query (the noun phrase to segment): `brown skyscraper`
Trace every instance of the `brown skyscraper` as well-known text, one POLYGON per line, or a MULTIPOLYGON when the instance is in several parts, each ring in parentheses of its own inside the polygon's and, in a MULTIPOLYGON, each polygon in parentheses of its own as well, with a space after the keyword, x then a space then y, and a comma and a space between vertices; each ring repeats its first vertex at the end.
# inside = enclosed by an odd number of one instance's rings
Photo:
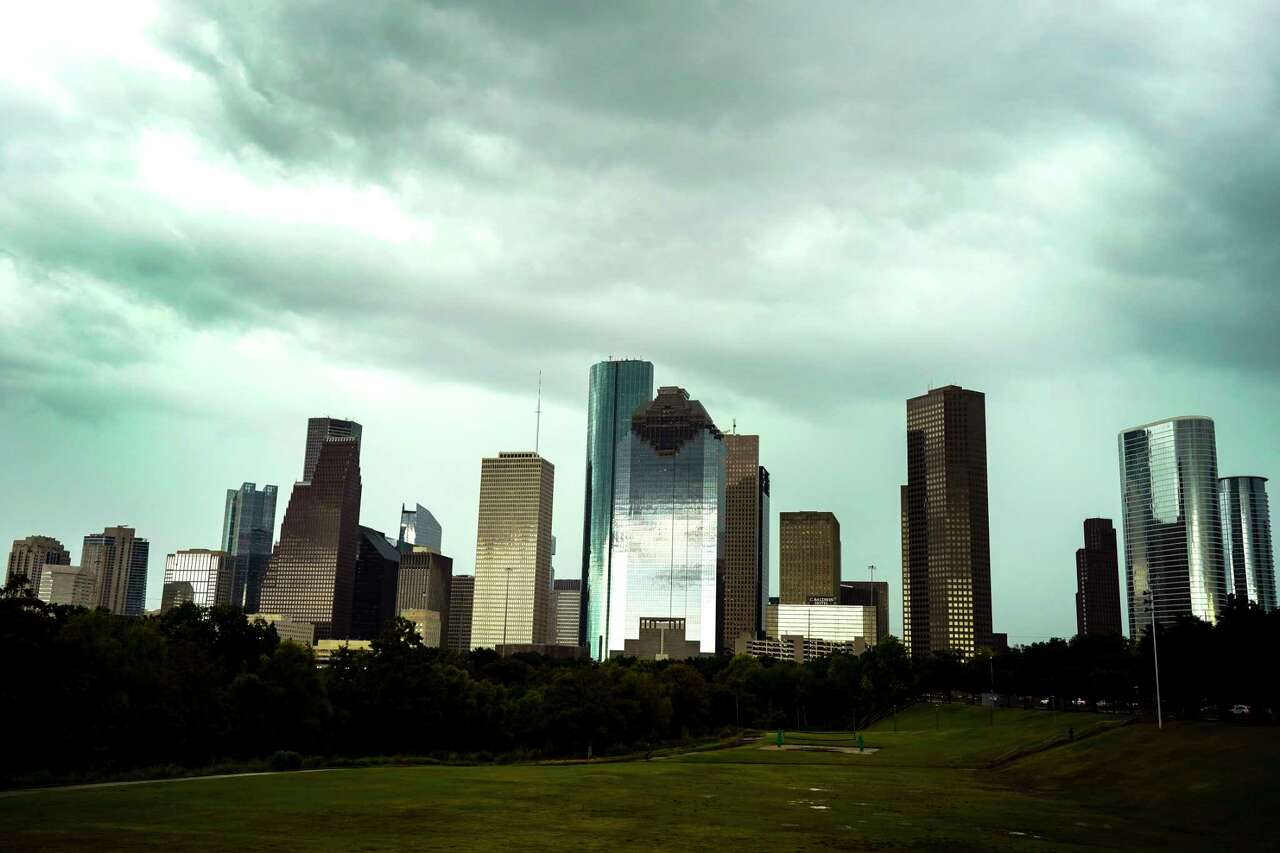
POLYGON ((1085 547, 1076 551, 1077 591, 1076 595, 1077 633, 1081 635, 1103 633, 1122 634, 1122 627, 1116 532, 1111 519, 1090 518, 1083 523, 1085 547))
POLYGON ((125 526, 105 527, 103 533, 86 535, 82 542, 81 567, 93 580, 94 586, 93 600, 94 606, 108 609, 111 613, 135 616, 143 615, 145 608, 145 596, 149 549, 149 540, 137 538, 135 529, 125 526))
POLYGON ((262 581, 260 612, 284 615, 295 621, 311 622, 315 627, 315 639, 344 638, 350 636, 357 558, 360 538, 359 519, 361 484, 359 461, 360 441, 353 435, 331 436, 320 442, 310 479, 295 483, 283 521, 280 539, 274 550, 262 581))
POLYGON ((990 648, 992 631, 984 394, 949 384, 907 401, 907 454, 908 482, 901 492, 903 555, 903 639, 910 653, 919 656, 948 649, 969 656, 979 648, 990 648))
POLYGON ((449 609, 446 646, 449 650, 461 654, 467 654, 471 649, 471 628, 473 611, 475 578, 471 575, 460 575, 452 577, 449 589, 449 609))
POLYGON ((46 536, 34 535, 14 541, 9 555, 6 582, 12 581, 18 576, 27 576, 32 592, 38 592, 43 566, 47 564, 56 565, 70 565, 70 554, 58 539, 46 536))
POLYGON ((739 637, 745 634, 755 637, 763 632, 764 605, 767 597, 768 563, 769 480, 767 470, 759 465, 759 437, 755 435, 724 434, 726 456, 725 533, 723 572, 720 592, 721 606, 720 652, 732 654, 739 637))
POLYGON ((780 604, 808 604, 810 597, 829 598, 839 602, 841 569, 841 544, 839 522, 832 512, 780 512, 780 604))

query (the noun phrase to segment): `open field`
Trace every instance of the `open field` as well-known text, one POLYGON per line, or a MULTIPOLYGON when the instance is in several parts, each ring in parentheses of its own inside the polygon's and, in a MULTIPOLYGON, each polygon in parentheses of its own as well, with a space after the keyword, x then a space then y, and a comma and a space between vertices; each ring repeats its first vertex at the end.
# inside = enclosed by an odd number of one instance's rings
MULTIPOLYGON (((254 846, 282 850, 484 849, 507 846, 535 850, 625 847, 775 849, 1064 849, 1073 847, 1241 849, 1270 847, 1271 819, 1280 803, 1280 729, 1182 724, 1159 733, 1152 724, 1123 725, 1092 715, 1052 716, 1044 712, 945 707, 937 714, 925 705, 880 724, 865 735, 875 755, 765 751, 760 743, 645 762, 464 767, 392 767, 169 782, 79 790, 28 792, 0 797, 0 849, 220 850, 254 846), (1078 731, 1101 721, 1109 728, 1028 756, 1020 753, 1029 746, 1049 744, 1073 723, 1078 731)), ((788 743, 848 743, 847 733, 788 733, 788 743)))

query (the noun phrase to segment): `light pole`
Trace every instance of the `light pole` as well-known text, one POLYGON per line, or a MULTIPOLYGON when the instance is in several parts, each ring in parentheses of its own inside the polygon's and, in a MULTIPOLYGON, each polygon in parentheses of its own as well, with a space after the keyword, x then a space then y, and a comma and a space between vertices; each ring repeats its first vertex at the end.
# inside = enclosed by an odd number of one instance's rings
POLYGON ((509 594, 511 574, 511 568, 509 565, 506 569, 506 585, 504 599, 504 614, 503 637, 503 649, 502 656, 505 657, 507 653, 507 627, 509 608, 509 594))
POLYGON ((1156 694, 1158 728, 1162 731, 1162 707, 1160 691, 1158 658, 1157 627, 1155 612, 1155 600, 1153 590, 1149 588, 1143 594, 1148 600, 1151 616, 1151 632, 1153 651, 1153 658, 1156 694))

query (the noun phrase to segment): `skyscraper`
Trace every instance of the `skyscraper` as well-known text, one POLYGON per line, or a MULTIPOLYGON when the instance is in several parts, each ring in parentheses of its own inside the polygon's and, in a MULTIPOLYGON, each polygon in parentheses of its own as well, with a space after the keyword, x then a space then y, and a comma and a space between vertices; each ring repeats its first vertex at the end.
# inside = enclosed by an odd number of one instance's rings
POLYGON ((242 608, 247 613, 256 613, 258 609, 262 577, 272 552, 277 492, 277 486, 266 484, 260 492, 254 483, 246 482, 238 489, 227 489, 220 547, 229 557, 233 580, 230 592, 230 603, 242 608))
MULTIPOLYGON (((418 610, 434 612, 439 614, 441 637, 446 640, 454 631, 451 609, 452 573, 452 559, 436 552, 425 546, 411 546, 412 550, 401 555, 396 598, 396 612, 401 615, 418 610)), ((470 607, 467 613, 469 634, 470 607)))
POLYGON ((378 638, 397 615, 396 600, 399 570, 402 554, 396 547, 389 543, 384 533, 365 526, 360 526, 354 580, 350 638, 372 640, 378 638))
MULTIPOLYGON (((274 550, 262 582, 259 610, 315 625, 315 639, 347 638, 351 628, 356 563, 360 536, 358 523, 361 493, 359 425, 341 421, 349 427, 348 435, 336 434, 320 441, 314 465, 310 465, 309 478, 295 483, 282 524, 280 539, 274 550)), ((311 453, 310 443, 320 419, 310 419, 308 431, 308 465, 311 453)))
POLYGON ((1269 612, 1276 607, 1276 587, 1268 496, 1266 492, 1266 478, 1258 476, 1234 476, 1219 479, 1220 511, 1224 536, 1224 557, 1227 576, 1228 593, 1240 598, 1246 598, 1269 612))
POLYGON ((903 596, 904 644, 915 657, 946 649, 968 656, 991 645, 992 624, 984 394, 949 384, 907 401, 907 459, 908 481, 902 492, 903 534, 903 596))
POLYGON ((45 603, 78 606, 92 608, 96 606, 95 576, 81 567, 61 564, 46 564, 42 571, 38 597, 45 603))
MULTIPOLYGON (((186 549, 167 555, 163 579, 165 592, 169 590, 170 584, 187 584, 190 589, 190 598, 184 598, 203 608, 231 604, 233 591, 233 565, 226 552, 203 549, 186 549)), ((167 609, 162 596, 162 610, 167 609)))
POLYGON ((1180 615, 1190 615, 1215 623, 1225 603, 1228 589, 1224 558, 1218 487, 1215 429, 1211 418, 1175 417, 1125 430, 1118 435, 1130 636, 1135 638, 1152 624, 1152 604, 1156 620, 1169 625, 1180 615))
POLYGON ((471 635, 472 648, 492 648, 505 644, 545 644, 552 572, 551 565, 551 534, 554 476, 554 466, 534 452, 501 452, 498 457, 482 460, 475 570, 475 587, 471 635))
POLYGON ((612 522, 615 503, 615 485, 618 449, 631 427, 631 417, 637 409, 653 399, 653 366, 650 362, 635 360, 610 360, 594 364, 590 370, 589 385, 584 525, 582 556, 582 618, 580 643, 590 646, 591 654, 600 660, 610 611, 609 593, 611 576, 612 522))
POLYGON ((94 580, 93 606, 105 608, 113 613, 134 616, 141 616, 145 609, 145 595, 149 548, 148 540, 136 537, 136 531, 129 526, 106 527, 102 534, 91 534, 84 537, 82 548, 81 566, 94 580))
POLYGON ((608 622, 593 651, 598 657, 627 650, 627 641, 639 642, 642 624, 671 634, 657 652, 673 658, 696 650, 699 655, 717 652, 718 577, 721 572, 724 550, 725 454, 724 439, 703 406, 680 387, 662 387, 653 401, 636 410, 617 454, 608 596, 608 622))
POLYGON ((464 655, 471 650, 471 630, 474 600, 475 578, 471 575, 459 575, 452 578, 449 590, 449 616, 446 634, 446 645, 449 650, 464 655))
POLYGON ((1110 518, 1091 518, 1084 521, 1084 547, 1076 551, 1077 590, 1076 595, 1077 635, 1106 633, 1122 634, 1122 625, 1116 532, 1110 518))
POLYGON ((28 578, 31 591, 38 594, 42 570, 45 565, 70 565, 70 554, 60 541, 52 537, 37 535, 33 535, 14 541, 8 559, 6 583, 13 581, 16 577, 21 576, 28 578))
POLYGON ((421 546, 429 548, 439 554, 442 549, 442 527, 431 512, 420 504, 416 504, 413 510, 402 504, 399 544, 403 546, 421 546))
POLYGON ((557 579, 553 581, 551 617, 548 642, 556 645, 575 646, 579 645, 579 636, 581 601, 581 579, 557 579))
POLYGON ((323 417, 309 418, 306 441, 302 482, 307 482, 311 480, 318 461, 321 447, 324 442, 332 438, 350 438, 355 440, 357 457, 362 434, 362 425, 353 421, 323 417))
POLYGON ((759 436, 733 434, 723 435, 726 450, 725 523, 721 611, 721 652, 732 654, 740 635, 761 636, 764 629, 763 615, 768 589, 769 476, 767 470, 759 465, 759 436))
POLYGON ((876 642, 883 641, 889 634, 890 611, 888 583, 883 581, 841 581, 839 604, 847 606, 852 605, 876 608, 876 642))
POLYGON ((839 600, 841 572, 841 539, 839 522, 832 512, 801 511, 780 513, 780 557, 779 582, 781 605, 806 605, 811 598, 839 600))

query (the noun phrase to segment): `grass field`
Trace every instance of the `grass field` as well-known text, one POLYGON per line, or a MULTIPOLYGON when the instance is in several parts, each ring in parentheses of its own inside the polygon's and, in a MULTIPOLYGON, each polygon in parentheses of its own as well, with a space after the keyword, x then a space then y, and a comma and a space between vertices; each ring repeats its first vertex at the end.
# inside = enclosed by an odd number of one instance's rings
MULTIPOLYGON (((223 850, 252 847, 285 850, 491 849, 560 850, 627 847, 768 850, 864 849, 1033 850, 1077 847, 1235 849, 1273 847, 1272 823, 1280 797, 1280 729, 1183 724, 1157 732, 1152 724, 1120 725, 1124 720, 1031 711, 918 706, 866 732, 867 745, 881 749, 873 755, 763 751, 758 744, 632 763, 448 767, 384 767, 7 794, 0 798, 0 849, 223 850), (1070 724, 1084 737, 1057 743, 1070 724)), ((787 733, 788 742, 848 744, 847 733, 787 733)))

